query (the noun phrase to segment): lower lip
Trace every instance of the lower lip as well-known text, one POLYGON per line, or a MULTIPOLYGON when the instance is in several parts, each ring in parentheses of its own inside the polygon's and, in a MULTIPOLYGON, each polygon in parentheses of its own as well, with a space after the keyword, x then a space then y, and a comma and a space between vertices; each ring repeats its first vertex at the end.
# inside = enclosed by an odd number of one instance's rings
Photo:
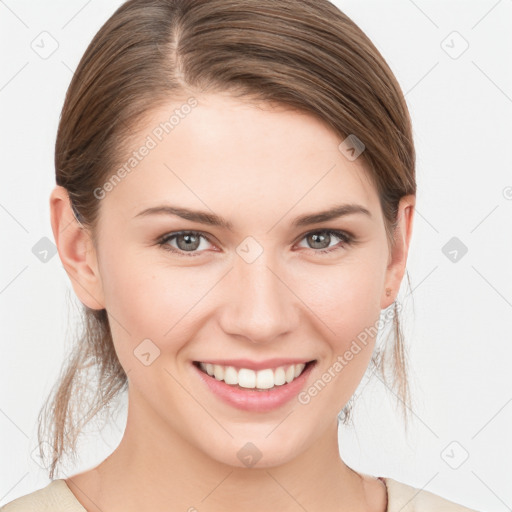
POLYGON ((218 380, 199 369, 196 364, 192 364, 201 379, 213 393, 226 403, 240 409, 248 411, 263 412, 270 411, 279 408, 297 395, 304 386, 309 375, 316 362, 308 364, 308 365, 299 377, 288 383, 265 390, 249 389, 244 389, 232 386, 227 384, 223 381, 218 380))

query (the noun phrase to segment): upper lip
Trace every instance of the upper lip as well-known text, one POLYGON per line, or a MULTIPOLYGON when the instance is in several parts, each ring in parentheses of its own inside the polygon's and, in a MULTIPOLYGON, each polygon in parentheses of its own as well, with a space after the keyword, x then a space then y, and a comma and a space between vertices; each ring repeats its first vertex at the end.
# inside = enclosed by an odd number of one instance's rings
POLYGON ((274 369, 283 366, 289 366, 295 364, 306 364, 309 362, 314 361, 313 359, 297 358, 273 358, 261 361, 252 361, 248 359, 231 359, 227 360, 213 359, 199 360, 196 362, 201 362, 205 364, 209 364, 225 366, 232 366, 236 368, 245 368, 255 370, 255 371, 265 369, 274 369))

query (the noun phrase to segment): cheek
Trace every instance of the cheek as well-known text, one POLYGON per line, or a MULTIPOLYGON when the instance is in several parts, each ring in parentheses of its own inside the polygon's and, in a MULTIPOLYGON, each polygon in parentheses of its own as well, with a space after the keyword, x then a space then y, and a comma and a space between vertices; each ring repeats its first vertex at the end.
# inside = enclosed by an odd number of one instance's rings
POLYGON ((135 254, 126 251, 121 258, 120 254, 111 254, 109 258, 105 258, 101 269, 106 308, 113 320, 111 324, 114 340, 125 351, 134 349, 143 339, 152 339, 160 348, 164 339, 172 339, 172 329, 188 311, 194 294, 189 282, 189 274, 177 268, 163 268, 155 263, 149 255, 135 254))
POLYGON ((300 290, 305 303, 324 323, 332 343, 336 348, 341 349, 353 338, 363 330, 376 322, 380 313, 380 305, 385 263, 376 257, 343 262, 338 266, 330 266, 320 267, 312 272, 308 272, 308 279, 302 282, 300 290))
POLYGON ((343 408, 355 391, 368 367, 375 344, 380 315, 380 298, 385 266, 385 259, 379 259, 377 251, 375 257, 345 262, 336 267, 320 267, 303 282, 301 289, 305 302, 318 319, 315 328, 315 334, 326 343, 319 345, 323 361, 317 372, 316 380, 311 388, 307 389, 300 403, 315 403, 314 407, 329 409, 334 415, 343 408))
POLYGON ((219 277, 218 273, 201 266, 191 267, 166 264, 165 257, 157 253, 157 249, 147 249, 140 251, 116 251, 103 258, 102 271, 106 308, 111 318, 110 323, 115 347, 120 361, 126 371, 133 366, 133 357, 143 341, 149 339, 156 345, 155 352, 161 355, 155 361, 157 367, 169 362, 194 334, 194 329, 198 329, 199 315, 203 318, 205 307, 212 307, 207 297, 209 290, 214 290, 219 277))

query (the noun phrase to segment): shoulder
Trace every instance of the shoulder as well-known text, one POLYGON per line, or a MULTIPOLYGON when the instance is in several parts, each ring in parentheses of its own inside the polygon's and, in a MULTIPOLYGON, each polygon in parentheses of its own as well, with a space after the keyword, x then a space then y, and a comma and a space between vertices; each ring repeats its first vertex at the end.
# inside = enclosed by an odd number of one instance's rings
POLYGON ((386 512, 478 512, 474 510, 448 500, 442 497, 428 491, 416 488, 390 478, 382 478, 386 485, 388 493, 388 507, 386 512))
POLYGON ((0 508, 0 512, 86 512, 70 490, 64 479, 58 479, 52 481, 45 487, 15 499, 0 508))

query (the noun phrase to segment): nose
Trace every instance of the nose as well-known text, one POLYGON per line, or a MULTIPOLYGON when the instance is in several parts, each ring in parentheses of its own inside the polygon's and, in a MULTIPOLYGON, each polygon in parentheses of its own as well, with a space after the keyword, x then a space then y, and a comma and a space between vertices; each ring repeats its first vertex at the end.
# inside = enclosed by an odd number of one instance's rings
POLYGON ((279 337, 295 330, 299 320, 299 300, 287 282, 286 274, 273 258, 268 257, 265 250, 255 261, 248 263, 243 258, 236 256, 234 263, 234 268, 223 281, 225 302, 220 317, 221 328, 229 335, 242 337, 259 344, 272 342, 279 337))

